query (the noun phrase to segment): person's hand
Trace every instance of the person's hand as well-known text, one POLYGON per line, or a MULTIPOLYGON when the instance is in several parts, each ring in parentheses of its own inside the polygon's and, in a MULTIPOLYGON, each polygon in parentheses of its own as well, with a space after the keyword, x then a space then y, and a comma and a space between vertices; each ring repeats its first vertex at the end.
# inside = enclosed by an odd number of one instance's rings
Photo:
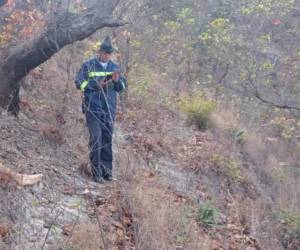
POLYGON ((113 72, 112 77, 113 82, 118 82, 120 78, 120 73, 118 71, 114 71, 116 72, 113 72))
POLYGON ((97 87, 98 89, 102 89, 105 85, 107 85, 108 82, 103 81, 105 80, 101 80, 97 82, 97 87))

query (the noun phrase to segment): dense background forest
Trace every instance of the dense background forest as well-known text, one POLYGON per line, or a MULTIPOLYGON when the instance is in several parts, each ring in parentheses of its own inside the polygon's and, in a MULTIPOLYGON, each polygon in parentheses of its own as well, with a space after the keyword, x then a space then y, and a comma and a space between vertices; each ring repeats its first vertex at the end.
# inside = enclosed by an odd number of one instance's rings
POLYGON ((0 104, 1 108, 0 133, 0 223, 1 249, 211 249, 300 249, 300 2, 296 0, 180 0, 126 0, 101 1, 91 0, 9 0, 0 2, 0 104), (94 54, 103 38, 107 35, 111 36, 117 49, 113 59, 122 66, 122 73, 128 78, 128 90, 120 96, 114 150, 118 182, 99 186, 89 180, 87 136, 84 116, 81 112, 81 96, 74 86, 74 78, 82 63, 94 54), (40 177, 29 184, 23 181, 29 176, 40 177))

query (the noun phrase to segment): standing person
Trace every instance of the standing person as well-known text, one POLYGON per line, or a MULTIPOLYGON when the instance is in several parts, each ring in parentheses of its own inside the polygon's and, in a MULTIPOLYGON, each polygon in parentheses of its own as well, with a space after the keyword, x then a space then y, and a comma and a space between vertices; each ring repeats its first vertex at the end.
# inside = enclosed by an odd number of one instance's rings
POLYGON ((120 76, 120 69, 115 63, 111 61, 111 56, 114 50, 109 37, 106 37, 102 43, 95 57, 89 60, 82 65, 76 77, 75 81, 76 87, 84 93, 84 97, 82 107, 86 117, 86 121, 90 136, 89 140, 90 158, 93 177, 94 181, 103 184, 104 180, 111 181, 112 179, 112 163, 113 159, 112 144, 112 140, 117 98, 116 93, 123 91, 126 87, 126 79, 120 76))

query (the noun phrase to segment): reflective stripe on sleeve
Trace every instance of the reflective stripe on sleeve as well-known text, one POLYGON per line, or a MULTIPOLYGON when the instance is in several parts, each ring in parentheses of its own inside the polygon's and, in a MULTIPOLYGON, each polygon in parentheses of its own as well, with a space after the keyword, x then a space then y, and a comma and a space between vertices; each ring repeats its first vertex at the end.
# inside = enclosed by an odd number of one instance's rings
POLYGON ((111 75, 114 73, 112 72, 89 72, 88 75, 89 77, 104 76, 111 75))
POLYGON ((85 82, 84 80, 80 86, 80 89, 83 93, 85 89, 89 82, 85 80, 85 82))

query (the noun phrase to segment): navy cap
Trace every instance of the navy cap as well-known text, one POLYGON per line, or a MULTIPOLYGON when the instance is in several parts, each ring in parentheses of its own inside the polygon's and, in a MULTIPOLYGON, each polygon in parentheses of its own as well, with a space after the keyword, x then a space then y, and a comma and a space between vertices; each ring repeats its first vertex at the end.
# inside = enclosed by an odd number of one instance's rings
POLYGON ((100 50, 105 52, 109 54, 111 54, 114 50, 113 46, 112 45, 111 39, 108 35, 103 41, 100 46, 100 50))

